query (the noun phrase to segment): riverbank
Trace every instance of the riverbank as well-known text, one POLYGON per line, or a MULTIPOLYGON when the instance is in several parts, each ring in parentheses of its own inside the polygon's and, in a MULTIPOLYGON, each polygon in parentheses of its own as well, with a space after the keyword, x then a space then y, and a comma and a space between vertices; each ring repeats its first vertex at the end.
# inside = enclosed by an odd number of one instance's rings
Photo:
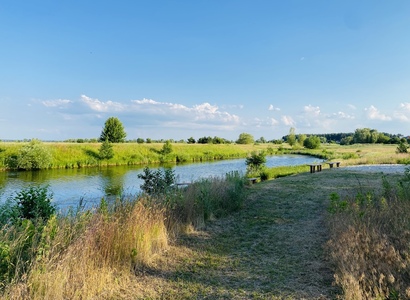
MULTIPOLYGON (((360 219, 348 224, 344 208, 345 198, 359 199, 376 199, 374 195, 384 190, 391 193, 399 174, 387 174, 394 181, 390 187, 385 183, 383 174, 352 171, 343 168, 333 168, 312 174, 307 172, 250 185, 243 191, 243 178, 233 177, 226 183, 220 180, 204 181, 197 185, 190 185, 184 196, 168 197, 158 203, 151 201, 120 203, 118 209, 110 210, 103 201, 96 210, 50 219, 44 227, 34 227, 28 221, 15 228, 9 227, 2 231, 0 272, 3 282, 4 299, 136 299, 333 299, 352 288, 351 276, 360 283, 360 272, 348 274, 350 258, 336 253, 348 253, 353 244, 344 245, 344 240, 336 235, 361 221, 364 211, 352 212, 360 219), (22 262, 21 254, 32 259, 32 263, 15 273, 11 268, 21 265, 7 262, 22 262), (333 283, 335 273, 339 276, 336 287, 333 283), (13 279, 8 283, 4 272, 13 279), (344 225, 334 231, 338 223, 344 225)), ((360 265, 377 265, 378 261, 365 261, 351 267, 360 271, 360 265)), ((367 209, 374 202, 379 209, 381 202, 372 201, 363 203, 367 209)), ((387 207, 391 198, 384 198, 383 207, 387 207)), ((366 245, 355 247, 360 253, 366 245)), ((400 278, 392 268, 395 280, 400 278)), ((353 200, 351 208, 356 209, 357 205, 353 200)), ((384 232, 380 243, 385 245, 384 232)), ((379 271, 375 276, 383 275, 384 270, 379 271)), ((408 220, 408 214, 399 220, 408 220)), ((350 299, 357 299, 357 292, 350 299)))
MULTIPOLYGON (((159 163, 183 163, 200 162, 240 158, 244 158, 254 151, 264 151, 268 155, 293 154, 310 155, 322 160, 330 160, 335 159, 343 161, 343 165, 372 164, 401 164, 410 163, 409 155, 396 153, 397 145, 361 144, 346 146, 331 144, 324 144, 318 149, 313 150, 295 147, 291 147, 285 143, 281 145, 267 143, 243 145, 237 144, 189 144, 177 143, 171 144, 172 152, 165 155, 160 152, 164 144, 158 143, 148 144, 126 143, 112 145, 114 154, 113 158, 106 160, 99 160, 99 150, 101 143, 60 143, 56 142, 50 143, 46 142, 42 144, 51 157, 51 161, 48 168, 55 169, 72 169, 90 167, 129 165, 145 165, 159 163)), ((20 149, 28 143, 18 143, 0 142, 0 170, 5 171, 8 167, 8 160, 17 156, 20 149)))

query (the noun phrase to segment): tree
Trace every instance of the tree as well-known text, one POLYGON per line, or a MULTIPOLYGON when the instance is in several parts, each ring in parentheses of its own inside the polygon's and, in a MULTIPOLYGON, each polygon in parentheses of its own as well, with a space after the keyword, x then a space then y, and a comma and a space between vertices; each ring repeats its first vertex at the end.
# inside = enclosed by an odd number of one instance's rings
POLYGON ((304 145, 304 141, 306 140, 307 136, 304 134, 300 134, 299 136, 298 134, 298 139, 297 139, 299 144, 302 146, 304 145))
POLYGON ((262 168, 263 168, 266 162, 266 156, 264 152, 263 151, 258 153, 258 152, 255 151, 251 153, 251 155, 246 158, 246 162, 248 173, 256 171, 258 171, 262 168))
POLYGON ((241 133, 239 136, 238 140, 235 142, 238 144, 253 144, 254 142, 254 138, 251 134, 247 133, 241 133))
POLYGON ((317 136, 309 136, 304 142, 304 146, 309 149, 316 149, 320 147, 321 143, 320 138, 317 136))
POLYGON ((104 160, 104 159, 108 160, 114 157, 114 153, 112 145, 107 138, 102 144, 99 150, 99 156, 100 160, 104 160))
POLYGON ((187 144, 195 144, 196 142, 194 138, 193 137, 189 137, 191 138, 188 138, 187 142, 189 143, 187 144))
POLYGON ((287 142, 290 146, 294 146, 296 144, 296 140, 295 129, 294 127, 291 127, 289 131, 288 137, 287 138, 287 142))
POLYGON ((110 117, 105 123, 105 125, 102 132, 99 140, 102 142, 107 140, 112 143, 121 143, 125 141, 126 133, 124 129, 123 125, 119 119, 115 117, 110 117))

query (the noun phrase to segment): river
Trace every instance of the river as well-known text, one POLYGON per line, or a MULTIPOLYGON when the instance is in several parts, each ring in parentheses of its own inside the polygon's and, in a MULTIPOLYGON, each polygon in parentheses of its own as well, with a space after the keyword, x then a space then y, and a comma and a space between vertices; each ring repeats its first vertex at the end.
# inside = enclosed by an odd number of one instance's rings
MULTIPOLYGON (((143 182, 136 176, 142 172, 144 166, 117 166, 115 167, 68 169, 57 169, 34 171, 18 171, 0 172, 0 202, 4 202, 8 198, 15 194, 15 192, 34 184, 36 185, 49 186, 49 190, 53 193, 53 201, 59 208, 64 208, 77 205, 82 198, 87 206, 97 204, 102 197, 107 197, 120 194, 127 197, 137 195, 140 191, 140 186, 143 182)), ((246 170, 245 159, 234 159, 213 162, 197 163, 169 166, 173 168, 177 177, 177 182, 191 182, 201 178, 216 177, 220 177, 231 171, 238 171, 244 174, 246 170)), ((268 156, 266 165, 269 167, 299 165, 308 164, 320 160, 314 157, 298 155, 281 155, 279 156, 268 156)), ((158 166, 148 166, 151 168, 158 168, 158 166)))

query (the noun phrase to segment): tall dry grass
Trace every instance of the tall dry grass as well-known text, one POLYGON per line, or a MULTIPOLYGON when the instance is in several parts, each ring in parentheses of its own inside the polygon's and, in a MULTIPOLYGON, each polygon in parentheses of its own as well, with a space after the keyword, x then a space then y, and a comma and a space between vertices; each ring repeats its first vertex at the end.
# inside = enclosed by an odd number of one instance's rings
MULTIPOLYGON (((143 265, 149 265, 153 256, 168 247, 167 233, 164 221, 164 209, 141 200, 136 202, 128 202, 116 206, 114 211, 110 212, 104 206, 95 213, 86 212, 83 216, 77 216, 74 221, 67 218, 61 218, 58 223, 52 224, 52 229, 46 227, 41 234, 49 239, 44 243, 44 250, 37 248, 31 264, 21 276, 16 276, 11 283, 5 287, 3 299, 108 299, 126 287, 129 278, 136 269, 143 265), (52 236, 49 230, 54 231, 52 236)), ((121 292, 125 298, 127 293, 121 292)))
POLYGON ((63 216, 54 216, 45 223, 34 223, 28 220, 24 221, 24 227, 20 224, 4 227, 0 234, 0 276, 0 299, 127 299, 144 298, 142 284, 136 280, 135 274, 152 267, 153 259, 168 249, 169 245, 178 234, 193 227, 201 227, 207 219, 224 215, 241 208, 243 202, 245 179, 237 173, 232 173, 223 178, 212 178, 193 183, 187 188, 174 190, 156 197, 141 196, 131 200, 118 200, 114 203, 108 204, 103 200, 97 209, 70 213, 63 216))
POLYGON ((342 199, 338 195, 332 194, 329 223, 331 230, 331 238, 328 245, 330 255, 335 267, 335 283, 341 287, 344 293, 342 298, 359 300, 364 299, 410 299, 410 177, 408 172, 396 185, 389 182, 384 178, 381 194, 376 194, 372 191, 359 191, 356 195, 342 199))

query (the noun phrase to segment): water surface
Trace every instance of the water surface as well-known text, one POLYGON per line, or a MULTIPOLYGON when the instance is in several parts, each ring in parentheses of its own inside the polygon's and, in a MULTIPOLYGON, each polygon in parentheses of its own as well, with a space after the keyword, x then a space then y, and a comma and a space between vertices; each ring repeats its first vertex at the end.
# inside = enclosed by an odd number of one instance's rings
MULTIPOLYGON (((117 166, 115 167, 71 169, 58 169, 34 171, 22 171, 0 172, 0 201, 4 201, 16 192, 33 184, 38 185, 48 185, 53 193, 55 203, 60 207, 77 206, 81 198, 88 204, 91 205, 99 202, 101 198, 119 194, 129 197, 137 195, 140 191, 140 186, 143 182, 136 176, 142 172, 144 166, 117 166)), ((235 159, 212 162, 198 163, 179 165, 174 165, 170 166, 175 172, 178 182, 191 182, 203 178, 225 176, 226 172, 237 171, 244 174, 246 170, 245 159, 235 159)), ((269 167, 278 166, 287 166, 308 164, 319 160, 317 158, 299 155, 268 156, 266 165, 269 167)), ((158 166, 150 166, 150 168, 158 168, 158 166)))

